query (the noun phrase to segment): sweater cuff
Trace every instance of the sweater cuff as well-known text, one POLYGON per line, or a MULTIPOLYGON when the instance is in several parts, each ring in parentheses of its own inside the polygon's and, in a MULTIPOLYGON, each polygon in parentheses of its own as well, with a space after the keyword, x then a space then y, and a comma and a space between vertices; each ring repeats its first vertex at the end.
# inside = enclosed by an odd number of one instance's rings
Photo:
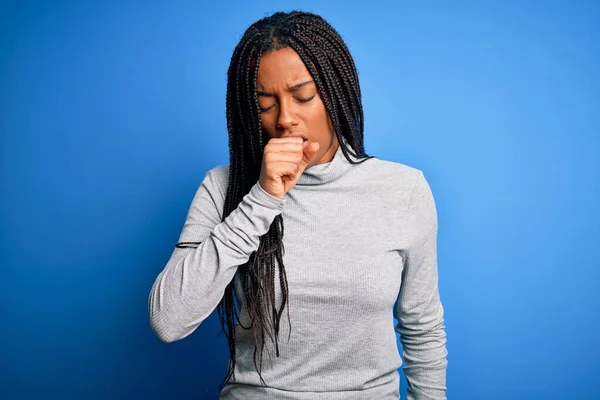
POLYGON ((286 202, 286 198, 280 199, 271 195, 263 189, 260 185, 259 181, 257 181, 248 194, 256 202, 269 208, 276 209, 282 211, 284 207, 286 202))

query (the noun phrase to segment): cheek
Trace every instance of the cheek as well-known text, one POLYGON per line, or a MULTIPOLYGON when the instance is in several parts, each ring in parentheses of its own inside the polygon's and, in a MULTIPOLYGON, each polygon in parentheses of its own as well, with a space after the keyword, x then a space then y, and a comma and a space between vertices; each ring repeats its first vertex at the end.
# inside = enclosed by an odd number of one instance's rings
POLYGON ((261 126, 264 134, 265 134, 269 136, 273 136, 274 128, 274 124, 271 117, 269 115, 261 114, 260 117, 261 126))
POLYGON ((331 121, 323 103, 322 102, 318 105, 317 105, 311 114, 311 125, 315 128, 321 137, 329 137, 332 131, 332 126, 331 121))

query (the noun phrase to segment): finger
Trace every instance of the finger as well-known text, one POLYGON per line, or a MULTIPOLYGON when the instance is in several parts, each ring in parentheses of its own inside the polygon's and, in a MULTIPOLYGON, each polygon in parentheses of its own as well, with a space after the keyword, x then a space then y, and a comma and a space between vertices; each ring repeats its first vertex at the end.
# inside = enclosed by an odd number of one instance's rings
POLYGON ((320 148, 320 143, 316 142, 310 142, 306 147, 303 152, 303 159, 300 165, 301 169, 302 173, 306 167, 313 161, 317 154, 320 148))
POLYGON ((271 163, 268 167, 268 174, 273 177, 287 175, 296 173, 299 169, 299 166, 297 162, 279 161, 281 162, 277 162, 271 163))
POLYGON ((301 142, 286 142, 282 143, 269 143, 265 148, 265 152, 300 152, 303 150, 303 146, 301 142))
POLYGON ((279 138, 273 138, 269 139, 268 143, 294 143, 296 142, 301 143, 305 140, 301 137, 293 136, 287 136, 289 137, 279 138))
POLYGON ((295 162, 278 162, 276 168, 276 174, 280 176, 283 181, 289 181, 294 180, 301 171, 299 165, 295 162))
POLYGON ((265 162, 267 163, 286 162, 290 162, 300 164, 304 156, 301 152, 269 152, 265 154, 265 162))

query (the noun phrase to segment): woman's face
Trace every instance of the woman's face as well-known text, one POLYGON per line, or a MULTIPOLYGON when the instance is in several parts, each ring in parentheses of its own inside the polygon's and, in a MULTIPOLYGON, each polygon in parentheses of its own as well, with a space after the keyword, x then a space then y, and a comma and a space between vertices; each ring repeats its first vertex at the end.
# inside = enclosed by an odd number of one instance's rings
POLYGON ((261 123, 263 130, 269 139, 293 136, 301 136, 306 140, 320 142, 320 149, 314 160, 309 166, 331 161, 339 145, 337 138, 333 131, 333 127, 315 83, 301 59, 293 49, 288 47, 264 54, 260 61, 257 79, 257 93, 259 105, 261 109, 261 123))

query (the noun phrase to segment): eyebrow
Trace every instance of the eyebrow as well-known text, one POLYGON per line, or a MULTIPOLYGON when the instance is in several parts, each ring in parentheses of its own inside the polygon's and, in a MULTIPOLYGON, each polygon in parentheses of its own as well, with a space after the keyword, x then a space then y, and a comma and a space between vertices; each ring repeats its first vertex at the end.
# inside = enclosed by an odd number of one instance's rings
MULTIPOLYGON (((288 91, 292 92, 297 90, 309 84, 315 82, 312 80, 307 80, 309 81, 302 82, 295 85, 289 88, 288 91)), ((274 96, 274 94, 267 92, 261 91, 257 91, 257 96, 274 96)))

